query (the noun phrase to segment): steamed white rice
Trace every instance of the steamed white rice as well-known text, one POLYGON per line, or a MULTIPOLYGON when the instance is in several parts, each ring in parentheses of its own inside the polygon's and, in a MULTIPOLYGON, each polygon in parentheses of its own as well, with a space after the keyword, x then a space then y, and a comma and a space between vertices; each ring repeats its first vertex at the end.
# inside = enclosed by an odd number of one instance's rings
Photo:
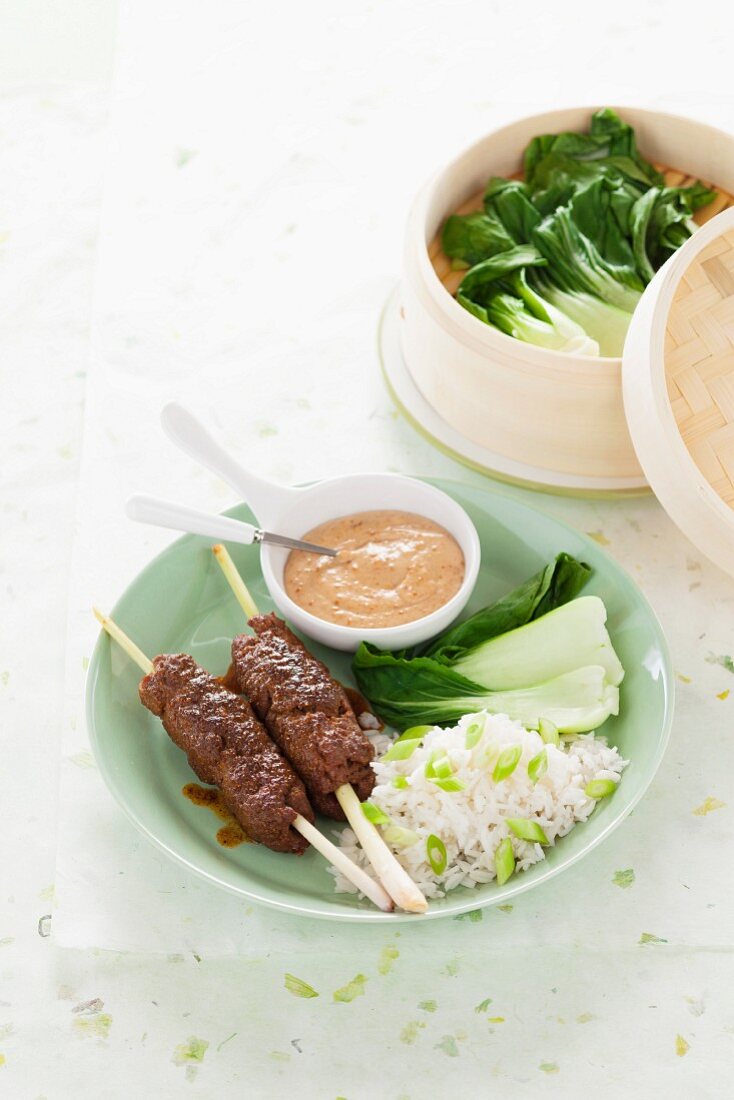
MULTIPOLYGON (((518 872, 545 858, 542 845, 518 839, 509 830, 505 818, 528 818, 538 821, 551 845, 580 822, 586 821, 597 804, 583 792, 590 780, 607 779, 618 781, 627 762, 602 737, 587 733, 558 746, 546 745, 548 770, 535 784, 528 776, 527 765, 545 746, 539 734, 504 716, 482 713, 465 715, 454 728, 433 728, 408 760, 377 760, 373 765, 378 779, 370 801, 386 813, 393 825, 412 830, 420 838, 408 847, 394 848, 396 856, 427 897, 438 897, 459 886, 472 887, 495 879, 494 858, 498 843, 510 836, 518 872), (464 784, 463 791, 443 791, 424 774, 426 764, 445 753, 450 759, 454 778, 464 784), (509 746, 521 746, 521 758, 510 777, 495 783, 492 773, 497 754, 509 746), (426 856, 426 837, 439 836, 447 850, 446 868, 437 876, 426 856), (466 729, 476 721, 484 728, 474 748, 466 749, 466 729), (406 777, 410 785, 401 789, 392 784, 396 777, 406 777)), ((344 829, 339 844, 352 860, 368 868, 368 864, 352 830, 344 829)), ((335 871, 336 892, 356 892, 356 887, 335 871)))

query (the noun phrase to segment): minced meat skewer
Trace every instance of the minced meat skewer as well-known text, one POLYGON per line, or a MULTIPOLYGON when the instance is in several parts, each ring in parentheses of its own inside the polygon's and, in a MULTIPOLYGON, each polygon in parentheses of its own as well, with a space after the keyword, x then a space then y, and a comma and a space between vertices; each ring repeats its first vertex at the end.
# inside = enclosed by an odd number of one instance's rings
POLYGON ((394 901, 409 912, 424 913, 429 903, 396 858, 373 823, 365 816, 360 802, 370 794, 375 783, 370 763, 375 752, 358 724, 343 688, 333 679, 325 665, 313 657, 282 620, 271 614, 262 617, 225 547, 217 544, 212 551, 255 633, 253 637, 242 635, 232 642, 232 666, 226 679, 248 693, 252 706, 304 780, 312 803, 318 811, 336 817, 335 800, 355 833, 380 881, 394 901))
POLYGON ((232 673, 239 690, 246 694, 256 713, 304 781, 312 803, 318 812, 342 821, 346 817, 334 792, 345 784, 351 784, 361 802, 368 799, 375 784, 375 774, 371 766, 375 750, 358 723, 344 689, 330 674, 325 665, 311 654, 281 619, 270 613, 252 617, 248 622, 255 634, 237 636, 232 643, 232 673))
POLYGON ((292 826, 298 813, 312 823, 314 815, 301 780, 268 735, 245 699, 230 692, 186 654, 164 654, 154 658, 153 671, 144 677, 139 686, 140 701, 159 718, 174 743, 186 753, 189 764, 202 782, 219 787, 228 808, 250 838, 275 851, 302 854, 308 843, 292 826))
POLYGON ((248 703, 224 687, 220 680, 199 667, 190 655, 161 655, 152 662, 118 626, 95 608, 93 613, 106 631, 145 673, 139 692, 142 703, 158 716, 174 742, 186 752, 190 764, 202 781, 218 785, 230 810, 252 838, 277 851, 301 853, 310 844, 380 908, 390 912, 394 906, 387 892, 320 832, 313 823, 313 813, 301 781, 253 713, 248 703))

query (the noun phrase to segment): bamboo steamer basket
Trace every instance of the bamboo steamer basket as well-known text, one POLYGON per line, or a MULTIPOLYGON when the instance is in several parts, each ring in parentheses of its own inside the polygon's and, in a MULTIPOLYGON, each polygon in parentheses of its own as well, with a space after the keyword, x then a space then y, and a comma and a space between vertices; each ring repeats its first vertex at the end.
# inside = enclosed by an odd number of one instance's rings
MULTIPOLYGON (((411 209, 407 225, 400 299, 400 343, 406 368, 424 399, 460 436, 499 455, 507 467, 528 472, 518 478, 539 487, 562 490, 568 485, 586 484, 595 491, 644 491, 648 484, 632 440, 624 409, 621 359, 590 357, 551 351, 515 340, 473 317, 452 298, 458 278, 441 259, 438 235, 447 215, 480 207, 483 188, 490 176, 519 176, 523 149, 536 134, 587 129, 593 108, 580 107, 549 112, 522 119, 491 133, 459 155, 421 190, 411 209)), ((676 166, 665 170, 667 183, 678 184, 695 177, 711 183, 720 193, 715 203, 699 212, 698 221, 706 222, 734 201, 734 136, 690 119, 637 108, 615 108, 635 128, 640 152, 659 166, 676 166)))
POLYGON ((662 267, 645 291, 632 319, 624 350, 623 381, 625 411, 639 460, 658 499, 680 528, 706 555, 734 576, 734 207, 710 220, 662 267))

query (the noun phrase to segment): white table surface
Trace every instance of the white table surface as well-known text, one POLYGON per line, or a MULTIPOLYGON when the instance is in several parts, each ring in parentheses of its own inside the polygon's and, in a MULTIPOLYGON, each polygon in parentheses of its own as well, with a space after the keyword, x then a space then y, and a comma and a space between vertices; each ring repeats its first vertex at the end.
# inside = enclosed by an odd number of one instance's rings
MULTIPOLYGON (((590 22, 589 5, 388 3, 261 6, 124 3, 110 115, 104 91, 69 84, 10 86, 0 97, 0 365, 2 429, 0 700, 3 888, 0 892, 0 1096, 38 1098, 208 1095, 325 1098, 468 1096, 726 1096, 734 1052, 734 929, 727 885, 733 835, 732 674, 708 658, 733 652, 734 583, 700 557, 650 498, 621 504, 522 496, 597 537, 634 575, 662 618, 680 675, 677 717, 669 753, 645 801, 613 838, 568 877, 595 896, 596 943, 552 935, 574 893, 550 891, 543 943, 497 951, 496 922, 523 918, 522 911, 486 914, 482 938, 451 953, 418 955, 396 936, 399 954, 389 971, 380 955, 265 952, 249 960, 61 949, 43 916, 52 911, 67 602, 86 370, 138 377, 142 447, 157 413, 146 401, 146 378, 166 379, 180 396, 194 398, 264 474, 298 481, 348 468, 384 468, 480 480, 431 450, 392 410, 372 352, 377 308, 399 272, 401 230, 410 196, 431 168, 476 135, 514 113, 575 102, 639 102, 734 126, 726 35, 714 19, 693 20, 689 5, 624 2, 590 22), (241 385, 225 396, 205 392, 206 371, 229 370, 241 363, 241 385), (334 1004, 333 992, 358 973, 366 975, 365 994, 349 1004, 334 1004), (321 996, 300 1001, 283 988, 286 970, 311 982, 321 996), (635 867, 635 884, 624 891, 611 882, 616 869, 635 867), (704 816, 692 814, 709 796, 729 804, 704 816), (640 946, 643 931, 667 941, 640 946)), ((131 539, 113 485, 98 514, 107 527, 119 521, 120 551, 109 563, 106 596, 119 592, 161 539, 131 539)), ((228 506, 232 498, 186 469, 184 481, 192 503, 228 506)), ((183 467, 175 460, 157 470, 156 492, 180 492, 183 467)), ((134 460, 122 439, 120 469, 134 460)), ((133 895, 145 900, 145 882, 130 883, 133 895)))

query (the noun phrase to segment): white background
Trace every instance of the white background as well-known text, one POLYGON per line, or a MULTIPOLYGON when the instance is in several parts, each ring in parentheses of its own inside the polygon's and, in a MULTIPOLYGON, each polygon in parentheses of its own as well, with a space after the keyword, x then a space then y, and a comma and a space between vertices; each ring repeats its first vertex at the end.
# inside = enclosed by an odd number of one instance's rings
MULTIPOLYGON (((470 478, 428 448, 392 410, 379 379, 374 351, 376 313, 399 273, 402 225, 411 195, 432 167, 507 116, 576 102, 657 105, 734 128, 730 72, 731 15, 677 3, 566 4, 465 2, 280 4, 123 2, 112 92, 114 5, 87 3, 5 3, 0 36, 0 385, 0 599, 1 806, 0 995, 0 1093, 13 1097, 183 1095, 345 1097, 494 1096, 724 1095, 734 1050, 731 892, 722 870, 732 858, 732 763, 732 676, 706 657, 732 651, 733 585, 678 535, 652 499, 623 504, 527 499, 608 540, 608 550, 632 571, 662 617, 680 674, 677 725, 664 767, 640 809, 608 844, 548 892, 473 926, 446 924, 426 949, 395 939, 401 957, 382 975, 379 955, 349 945, 323 958, 305 944, 228 961, 176 949, 172 956, 99 950, 114 914, 121 937, 161 911, 149 887, 147 853, 102 791, 69 727, 64 736, 65 791, 90 791, 61 813, 63 886, 78 878, 56 909, 50 938, 38 937, 38 922, 54 903, 61 713, 73 720, 82 688, 82 637, 74 627, 66 700, 64 694, 65 615, 82 616, 88 593, 79 563, 94 561, 96 598, 111 601, 165 537, 130 532, 119 511, 125 488, 155 474, 154 490, 225 508, 232 499, 155 441, 157 405, 173 389, 199 404, 260 471, 289 481, 371 466, 470 478), (88 419, 74 583, 69 583, 85 395, 88 419), (368 977, 365 995, 347 1006, 333 1003, 332 992, 359 972, 368 977), (320 998, 300 1001, 282 988, 286 969, 312 982, 320 998), (67 943, 76 930, 98 938, 84 950, 58 946, 52 933, 65 922, 67 943), (131 853, 126 883, 113 885, 115 844, 131 853), (193 1035, 209 1044, 200 1065, 178 1051, 193 1035), (628 891, 612 885, 613 871, 633 865, 637 881, 628 891), (709 795, 731 804, 703 818, 691 812, 709 795), (643 931, 668 942, 638 946, 643 931), (92 853, 100 882, 85 874, 92 853)), ((214 894, 202 902, 226 938, 230 909, 214 894)), ((165 867, 166 883, 189 917, 186 877, 165 867)))

